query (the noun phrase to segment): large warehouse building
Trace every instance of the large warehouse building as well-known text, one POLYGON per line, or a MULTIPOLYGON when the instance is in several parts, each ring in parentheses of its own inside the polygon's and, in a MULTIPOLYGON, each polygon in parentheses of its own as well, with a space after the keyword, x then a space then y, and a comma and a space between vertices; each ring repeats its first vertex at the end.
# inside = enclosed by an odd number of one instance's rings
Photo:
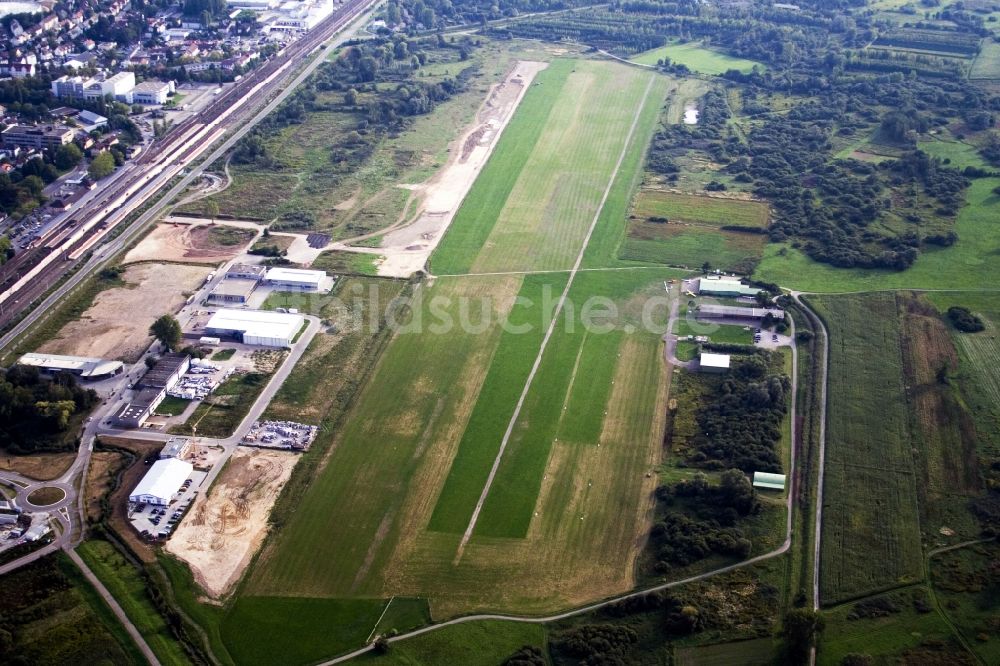
POLYGON ((155 462, 133 490, 129 497, 129 502, 167 506, 194 469, 192 464, 176 458, 167 458, 155 462))
POLYGON ((726 276, 708 276, 699 279, 699 285, 698 290, 700 294, 708 295, 734 297, 743 296, 754 296, 762 290, 760 288, 747 285, 742 283, 740 279, 726 276))
POLYGON ((731 306, 708 304, 700 306, 695 313, 698 319, 712 318, 716 319, 725 318, 731 318, 745 320, 760 320, 765 318, 769 314, 778 321, 784 320, 784 311, 779 308, 766 308, 731 306))
POLYGON ((267 283, 279 289, 289 289, 301 291, 321 291, 327 281, 327 274, 323 271, 276 267, 268 270, 265 279, 267 283))
POLYGON ((288 348, 292 346, 292 341, 302 327, 304 319, 301 315, 266 311, 240 310, 223 309, 216 312, 206 324, 205 334, 220 337, 235 338, 245 344, 271 347, 288 348))
POLYGON ((87 379, 98 379, 112 376, 121 373, 123 366, 122 362, 103 360, 105 359, 38 353, 26 353, 18 360, 18 364, 35 367, 44 372, 55 374, 65 372, 87 379))

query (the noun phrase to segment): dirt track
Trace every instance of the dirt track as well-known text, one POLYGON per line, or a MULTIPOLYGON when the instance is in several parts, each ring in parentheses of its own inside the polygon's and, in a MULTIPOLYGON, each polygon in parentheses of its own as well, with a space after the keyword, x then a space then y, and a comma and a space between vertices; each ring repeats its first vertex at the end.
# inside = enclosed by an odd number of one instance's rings
POLYGON ((217 598, 225 595, 238 580, 263 542, 267 532, 267 521, 272 506, 300 456, 286 452, 238 448, 229 460, 229 464, 213 486, 209 496, 200 495, 174 535, 167 543, 166 550, 188 563, 197 581, 210 596, 217 598))

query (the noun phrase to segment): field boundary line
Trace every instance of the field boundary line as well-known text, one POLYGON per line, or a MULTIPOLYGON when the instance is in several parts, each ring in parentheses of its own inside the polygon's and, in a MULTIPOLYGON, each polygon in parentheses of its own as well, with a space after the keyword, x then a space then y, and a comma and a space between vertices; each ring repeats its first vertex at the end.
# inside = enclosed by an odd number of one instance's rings
POLYGON ((366 643, 370 643, 372 638, 394 599, 394 595, 390 597, 390 598, 379 617, 376 621, 367 639, 366 638, 366 643))
MULTIPOLYGON (((543 274, 558 274, 569 273, 573 269, 546 269, 542 270, 510 271, 503 271, 472 273, 444 274, 432 275, 433 278, 450 278, 496 276, 513 276, 543 274)), ((577 272, 595 272, 641 270, 673 270, 683 272, 691 272, 680 268, 664 265, 650 265, 648 266, 616 266, 579 268, 577 272)))
POLYGON ((454 561, 459 561, 472 534, 483 506, 496 476, 502 458, 535 376, 540 366, 544 352, 554 332, 575 277, 581 266, 585 253, 616 180, 618 173, 631 145, 634 134, 656 77, 650 76, 642 100, 635 113, 617 161, 612 171, 600 201, 556 307, 553 312, 549 325, 500 444, 500 447, 469 523, 460 542, 454 561))

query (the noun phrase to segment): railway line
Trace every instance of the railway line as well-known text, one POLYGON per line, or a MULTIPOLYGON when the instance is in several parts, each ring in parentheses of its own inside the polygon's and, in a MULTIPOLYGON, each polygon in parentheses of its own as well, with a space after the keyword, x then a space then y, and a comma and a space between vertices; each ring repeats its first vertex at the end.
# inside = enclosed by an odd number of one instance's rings
MULTIPOLYGON (((122 168, 112 184, 77 210, 66 214, 66 220, 54 227, 31 247, 12 258, 0 270, 0 326, 5 326, 19 317, 112 233, 129 216, 148 202, 220 138, 234 129, 245 128, 261 105, 281 90, 289 76, 303 60, 379 0, 345 0, 329 18, 278 53, 270 60, 213 100, 211 104, 196 115, 173 128, 171 132, 122 168)), ((26 328, 23 321, 0 340, 0 344, 6 345, 26 328)), ((139 220, 130 227, 131 236, 153 220, 139 220)))

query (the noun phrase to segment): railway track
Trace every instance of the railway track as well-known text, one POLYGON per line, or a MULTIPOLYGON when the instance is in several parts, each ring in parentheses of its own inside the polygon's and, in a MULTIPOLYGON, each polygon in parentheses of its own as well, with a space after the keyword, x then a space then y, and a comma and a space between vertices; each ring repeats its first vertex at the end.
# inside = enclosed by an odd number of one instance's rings
MULTIPOLYGON (((146 203, 221 137, 231 130, 245 126, 261 106, 283 87, 296 65, 379 0, 347 0, 325 21, 223 93, 198 114, 175 127, 166 137, 156 142, 137 159, 123 167, 124 172, 108 190, 67 216, 67 220, 55 227, 33 247, 17 255, 0 269, 0 326, 5 326, 22 315, 38 299, 75 267, 122 222, 146 203)), ((5 345, 23 328, 19 325, 1 341, 5 345)))

